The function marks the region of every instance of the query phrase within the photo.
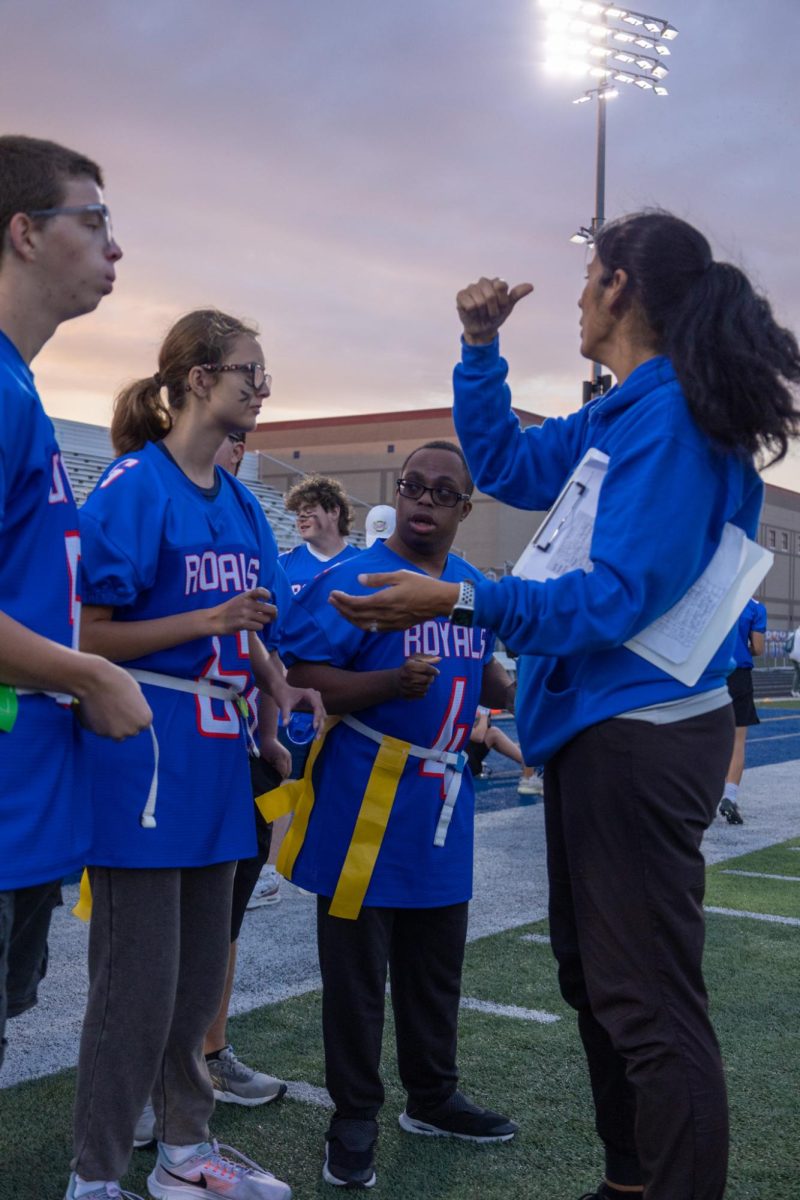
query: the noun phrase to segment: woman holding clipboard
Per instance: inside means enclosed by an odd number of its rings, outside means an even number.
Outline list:
[[[679,602],[710,564],[728,526],[754,539],[764,491],[753,458],[762,454],[781,459],[800,424],[791,389],[800,379],[800,354],[793,334],[775,323],[769,306],[738,268],[714,260],[707,240],[690,225],[662,211],[628,215],[600,229],[581,299],[581,354],[607,365],[618,381],[609,392],[573,414],[522,431],[514,414],[497,336],[499,327],[533,287],[484,278],[458,293],[458,308],[464,331],[461,363],[455,370],[455,424],[478,488],[520,509],[547,510],[590,448],[609,456],[591,539],[590,566],[539,583],[514,577],[458,586],[399,572],[366,580],[381,591],[370,597],[331,596],[344,616],[382,631],[446,613],[453,621],[491,627],[520,658],[517,722],[525,762],[544,762],[551,935],[563,996],[578,1011],[606,1164],[605,1177],[592,1198],[644,1195],[647,1200],[721,1200],[725,1187],[728,1141],[725,1081],[702,974],[704,862],[699,844],[716,811],[733,743],[733,721],[725,680],[733,634],[724,640],[691,687],[624,645]]]

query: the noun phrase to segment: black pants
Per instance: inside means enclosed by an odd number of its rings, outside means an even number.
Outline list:
[[[257,837],[257,854],[251,858],[238,860],[234,877],[231,916],[231,943],[238,941],[244,915],[262,868],[267,860],[271,844],[272,825],[265,820],[256,806],[254,811]],[[282,780],[276,769],[261,758],[250,756],[249,762],[252,789],[254,798],[279,786]]]
[[[4,1034],[6,1019],[15,1017],[37,1004],[38,985],[46,974],[48,958],[48,934],[53,909],[62,903],[60,880],[0,893],[0,1067],[3,1061],[5,1044]]]
[[[458,1014],[468,913],[468,903],[437,908],[415,909],[363,907],[356,921],[328,916],[330,898],[318,897],[318,947],[323,986],[323,1032],[327,1086],[339,1117],[374,1120],[385,1098],[379,1070],[384,1020],[387,963],[390,971],[399,1073],[408,1095],[409,1112],[435,1108],[454,1094],[458,1080],[456,1060]]]
[[[658,726],[622,719],[603,722],[579,734],[552,759],[545,770],[545,807],[548,853],[551,938],[564,999],[577,1010],[595,1104],[597,1130],[605,1146],[607,1179],[625,1185],[644,1184],[646,1200],[721,1200],[725,1185],[728,1143],[726,1091],[719,1049],[707,1012],[707,995],[702,974],[704,862],[700,849],[703,834],[714,816],[733,745],[733,721],[730,706],[683,722]]]

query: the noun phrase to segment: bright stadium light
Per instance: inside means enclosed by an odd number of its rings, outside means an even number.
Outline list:
[[[569,239],[575,244],[591,245],[605,218],[605,178],[606,102],[619,94],[618,83],[662,98],[669,94],[664,82],[670,71],[664,61],[672,52],[665,43],[675,39],[679,33],[666,19],[593,0],[538,0],[545,12],[545,66],[548,73],[564,79],[587,79],[594,85],[573,100],[576,105],[597,100],[597,128],[595,214],[589,227],[583,226]],[[584,402],[604,392],[608,376],[601,376],[601,364],[593,363],[592,380],[584,385]]]

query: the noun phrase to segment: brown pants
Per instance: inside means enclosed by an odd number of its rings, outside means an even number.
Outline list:
[[[90,868],[93,902],[89,947],[89,995],[81,1038],[74,1120],[74,1170],[85,1180],[117,1180],[125,1173],[131,1154],[135,1124],[152,1094],[158,1139],[177,1146],[205,1142],[215,1098],[202,1051],[205,1032],[218,1012],[228,966],[233,862],[200,868],[148,869]]]
[[[577,1010],[595,1104],[597,1130],[605,1146],[607,1179],[623,1185],[644,1184],[646,1200],[721,1200],[725,1189],[728,1143],[726,1091],[719,1049],[710,1020],[702,971],[704,863],[700,848],[703,833],[714,817],[733,743],[733,720],[730,706],[679,723],[657,726],[626,719],[608,720],[586,730],[565,746],[545,768],[545,800],[552,947],[559,964],[559,980],[564,999]]]

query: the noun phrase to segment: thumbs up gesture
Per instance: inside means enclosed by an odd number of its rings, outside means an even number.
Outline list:
[[[471,345],[488,345],[495,337],[499,328],[511,313],[517,302],[533,291],[533,284],[521,283],[510,289],[507,282],[499,278],[489,279],[482,276],[478,281],[459,291],[456,298],[458,313],[464,329],[464,340]]]

